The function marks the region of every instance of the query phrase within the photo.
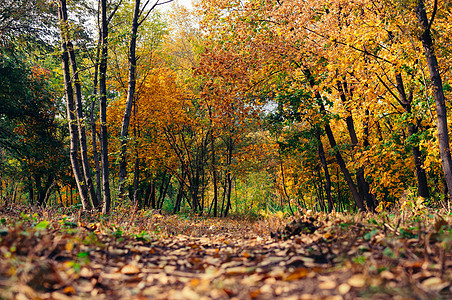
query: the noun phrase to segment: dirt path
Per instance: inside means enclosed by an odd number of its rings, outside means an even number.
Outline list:
[[[0,298],[5,299],[245,299],[391,299],[395,298],[412,299],[452,299],[452,256],[439,242],[438,234],[426,232],[424,236],[408,238],[413,232],[404,231],[405,237],[386,231],[377,224],[367,226],[342,220],[328,221],[313,220],[317,231],[297,234],[286,240],[272,238],[267,234],[258,234],[252,227],[230,228],[212,226],[196,231],[197,222],[184,229],[197,235],[176,234],[169,236],[152,237],[143,233],[132,236],[120,232],[105,234],[95,226],[58,226],[41,222],[31,227],[25,223],[0,230]],[[276,236],[293,235],[293,228],[287,228]]]

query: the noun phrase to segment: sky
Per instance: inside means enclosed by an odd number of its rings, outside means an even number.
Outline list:
[[[175,2],[176,2],[187,7],[187,8],[191,8],[192,6],[192,0],[175,0]],[[165,1],[160,1],[163,2]],[[170,5],[172,4],[167,4]]]
[[[191,0],[177,0],[178,2],[179,3],[189,8],[190,8],[192,7],[191,2]]]
[[[173,1],[188,8],[192,8],[192,0],[175,0]],[[161,11],[166,11],[170,9],[172,5],[172,3],[168,3],[161,5],[157,8]],[[161,0],[158,2],[162,3],[165,3],[165,0]]]

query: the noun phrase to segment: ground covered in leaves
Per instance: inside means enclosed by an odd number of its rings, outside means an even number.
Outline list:
[[[109,219],[70,209],[40,209],[14,206],[0,208],[0,299],[319,299],[452,299],[452,219],[450,214],[427,211],[398,210],[391,213],[384,212],[376,215],[313,214],[307,211],[291,219],[279,213],[252,221],[245,218],[208,218],[197,216],[165,216],[153,211],[132,213],[128,210],[115,212]]]

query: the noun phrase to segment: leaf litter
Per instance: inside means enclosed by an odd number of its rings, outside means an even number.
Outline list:
[[[420,216],[402,217],[388,214],[376,215],[313,214],[308,212],[284,224],[287,219],[272,217],[260,220],[237,218],[220,219],[195,216],[163,216],[155,212],[139,212],[130,219],[123,218],[118,214],[100,221],[98,215],[79,212],[68,213],[22,207],[1,208],[0,243],[0,299],[360,299],[452,299],[452,223],[450,217]]]

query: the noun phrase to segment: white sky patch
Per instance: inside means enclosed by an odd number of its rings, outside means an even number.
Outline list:
[[[164,4],[159,6],[159,9],[162,11],[166,11],[170,9],[171,9],[172,4],[175,3],[185,6],[185,7],[190,9],[193,7],[192,2],[192,0],[174,0],[173,2]],[[166,1],[162,0],[160,2],[160,3],[164,3]]]

